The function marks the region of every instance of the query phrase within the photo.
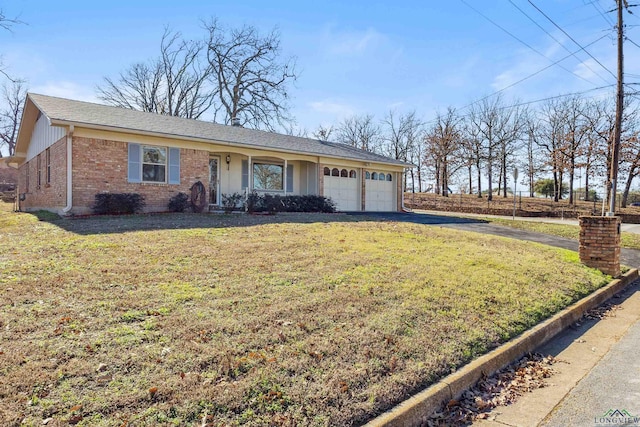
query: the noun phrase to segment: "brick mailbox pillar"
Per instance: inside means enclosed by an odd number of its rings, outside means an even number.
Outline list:
[[[620,275],[620,240],[621,236],[620,231],[620,217],[615,217],[581,216],[579,219],[580,227],[579,254],[581,262],[589,267],[596,268],[606,274],[616,277]]]

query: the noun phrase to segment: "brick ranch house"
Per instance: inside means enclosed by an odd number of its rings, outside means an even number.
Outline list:
[[[330,197],[341,211],[398,211],[402,209],[402,177],[409,164],[342,144],[180,118],[30,93],[26,99],[14,157],[8,159],[9,165],[18,168],[19,208],[25,211],[43,209],[67,215],[90,213],[97,193],[140,193],[146,198],[145,212],[166,211],[170,198],[180,192],[188,193],[191,186],[198,181],[204,183],[210,207],[220,206],[223,194],[256,192],[286,195],[318,195]]]

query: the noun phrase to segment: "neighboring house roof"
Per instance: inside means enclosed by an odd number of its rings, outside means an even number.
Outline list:
[[[299,153],[380,163],[411,167],[411,164],[352,147],[342,143],[325,142],[315,139],[305,138],[202,121],[169,116],[80,101],[29,93],[26,101],[31,100],[40,111],[48,117],[52,125],[72,125],[93,128],[106,128],[126,132],[152,134],[173,138],[190,138],[233,145]]]

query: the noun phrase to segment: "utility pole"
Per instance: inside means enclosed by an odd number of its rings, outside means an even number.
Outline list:
[[[623,16],[623,8],[628,6],[627,0],[616,0],[617,4],[618,24],[618,62],[617,85],[617,92],[616,109],[615,124],[612,154],[612,159],[610,173],[610,185],[611,187],[609,212],[605,216],[615,216],[616,186],[617,181],[619,157],[624,95],[623,88],[623,43],[624,39]]]

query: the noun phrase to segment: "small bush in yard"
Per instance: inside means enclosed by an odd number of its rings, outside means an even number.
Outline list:
[[[221,194],[222,202],[222,206],[226,212],[230,212],[236,209],[244,207],[243,201],[244,195],[240,193],[237,192],[229,194]]]
[[[168,209],[173,212],[183,212],[187,209],[190,208],[191,204],[189,197],[186,193],[180,192],[171,198],[168,205]]]
[[[99,193],[95,195],[95,204],[92,211],[96,214],[129,214],[142,211],[145,205],[144,196],[137,193]]]
[[[272,213],[279,212],[312,212],[331,213],[335,212],[335,203],[329,198],[313,195],[294,195],[284,196],[267,194],[259,195],[253,191],[249,196],[247,202],[247,209],[249,213],[256,212],[268,212]]]

